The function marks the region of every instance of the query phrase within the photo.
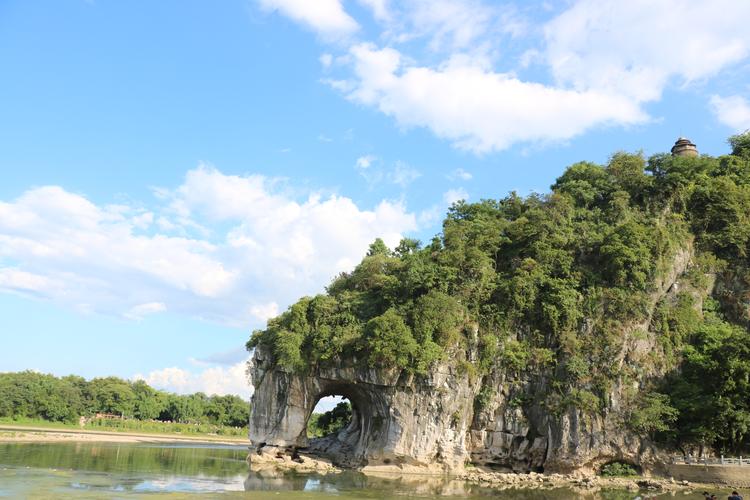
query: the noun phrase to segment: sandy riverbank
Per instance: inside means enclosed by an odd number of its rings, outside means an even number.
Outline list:
[[[190,442],[235,445],[249,445],[249,440],[242,438],[229,438],[218,436],[190,436],[167,434],[158,434],[123,432],[94,431],[83,429],[50,429],[38,427],[19,426],[0,424],[0,442],[100,442],[133,443],[145,442],[150,443],[163,443]]]

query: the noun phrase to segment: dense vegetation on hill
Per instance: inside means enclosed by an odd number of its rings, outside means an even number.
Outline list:
[[[546,194],[455,204],[447,213],[442,233],[423,248],[417,240],[405,239],[393,251],[377,239],[356,269],[335,278],[325,294],[303,298],[249,339],[248,348],[264,344],[273,355],[276,365],[301,373],[332,363],[366,363],[372,366],[393,366],[420,376],[435,362],[449,359],[482,385],[476,405],[481,405],[495,389],[487,382],[492,371],[503,370],[519,378],[544,375],[545,393],[527,395],[519,404],[542,404],[551,412],[561,412],[572,406],[589,413],[604,412],[611,386],[644,379],[618,360],[625,337],[656,335],[660,349],[642,372],[660,374],[633,390],[625,404],[628,410],[623,425],[677,446],[701,444],[734,451],[750,448],[750,341],[748,330],[750,211],[750,134],[730,137],[731,154],[719,157],[678,157],[660,153],[647,159],[640,154],[615,153],[605,166],[582,161],[569,167]],[[675,298],[656,303],[659,280],[667,275],[679,254],[691,253],[691,262]],[[721,294],[712,289],[714,278],[724,284]],[[633,331],[641,323],[648,327]]]
[[[155,390],[143,381],[132,382],[115,377],[95,378],[89,381],[73,375],[60,378],[47,374],[27,371],[15,373],[0,373],[0,417],[41,419],[49,421],[76,422],[80,416],[91,416],[97,413],[104,413],[142,420],[157,420],[188,423],[207,423],[223,426],[246,427],[249,413],[249,404],[237,396],[207,396],[202,393],[187,395],[178,395]]]

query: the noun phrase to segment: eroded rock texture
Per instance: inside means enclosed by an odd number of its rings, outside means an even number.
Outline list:
[[[257,349],[253,359],[253,379],[256,386],[251,417],[250,438],[253,444],[261,449],[289,451],[296,448],[311,449],[331,457],[337,464],[354,467],[376,464],[406,464],[426,465],[437,463],[453,467],[463,464],[467,457],[469,419],[472,413],[473,391],[463,378],[457,378],[447,369],[435,368],[430,378],[415,385],[414,380],[400,377],[398,372],[387,369],[346,368],[322,370],[312,376],[292,374],[271,366],[269,358],[263,349]],[[336,436],[309,441],[306,435],[307,420],[319,399],[329,395],[343,395],[351,401],[353,412],[351,424]]]
[[[250,439],[258,454],[293,454],[305,450],[329,457],[336,464],[350,467],[417,466],[448,471],[460,469],[467,463],[492,467],[500,470],[562,472],[594,468],[615,459],[640,465],[647,472],[659,463],[657,451],[649,441],[629,431],[623,424],[623,403],[628,389],[621,380],[611,388],[606,409],[591,414],[571,407],[562,412],[550,412],[543,402],[551,389],[542,374],[526,375],[497,369],[482,377],[473,377],[454,360],[462,356],[470,360],[476,353],[457,352],[442,363],[433,367],[427,376],[410,376],[387,367],[369,368],[351,360],[335,368],[320,368],[308,374],[295,374],[274,366],[270,355],[263,346],[256,348],[253,359],[253,382],[255,386],[250,423]],[[650,361],[659,347],[654,334],[648,331],[650,318],[646,318],[642,323],[623,327],[619,364],[640,375],[630,385],[661,374],[659,365]],[[337,435],[309,441],[306,435],[306,422],[319,399],[329,395],[343,395],[351,401],[353,408],[352,423]],[[680,286],[678,278],[685,270],[691,257],[690,248],[675,255],[673,267],[658,285],[652,297],[653,305],[674,295]]]

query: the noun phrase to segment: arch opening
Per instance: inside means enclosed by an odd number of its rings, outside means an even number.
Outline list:
[[[382,449],[388,428],[388,407],[378,389],[367,384],[355,384],[329,380],[319,386],[316,396],[311,400],[307,410],[305,426],[300,435],[299,444],[305,443],[299,449],[309,454],[329,459],[336,465],[347,467],[358,467],[367,464],[372,457],[372,451]],[[332,422],[331,426],[322,431],[331,431],[320,437],[321,432],[307,432],[321,426],[320,418],[313,413],[324,414],[320,409],[330,410],[332,405],[334,411],[321,423]],[[343,404],[336,413],[336,405],[341,402],[349,402],[350,412]],[[326,406],[318,406],[321,399]],[[338,396],[332,401],[329,396]]]
[[[333,434],[337,434],[349,426],[352,420],[352,405],[349,399],[344,396],[338,395],[322,397],[315,406],[308,419],[306,428],[308,440],[323,438]]]
[[[361,442],[362,434],[361,415],[359,409],[360,405],[349,396],[334,392],[327,392],[318,396],[316,403],[309,413],[305,427],[307,442],[306,452],[330,459],[337,465],[350,466],[356,466],[361,459],[357,453],[358,446]]]

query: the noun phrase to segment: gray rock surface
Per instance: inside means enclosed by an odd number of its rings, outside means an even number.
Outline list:
[[[378,369],[361,367],[352,359],[334,368],[320,368],[307,375],[294,374],[272,365],[270,354],[261,347],[255,350],[252,362],[252,377],[255,388],[250,421],[250,438],[258,455],[293,454],[297,449],[326,456],[336,465],[377,470],[393,467],[400,469],[418,467],[435,471],[458,471],[469,463],[500,471],[589,472],[610,461],[621,460],[641,466],[645,472],[653,471],[661,461],[657,450],[648,440],[627,431],[620,406],[630,388],[620,380],[612,386],[606,409],[593,415],[571,408],[560,414],[552,414],[540,403],[518,404],[519,396],[544,393],[546,381],[538,375],[509,374],[499,369],[477,380],[459,370],[456,362],[446,361],[433,367],[427,376],[416,377],[385,367]],[[318,400],[327,395],[343,395],[351,401],[353,408],[352,423],[337,435],[310,442],[306,436],[306,423]],[[648,332],[649,317],[641,323],[623,327],[619,364],[639,369],[640,377],[636,384],[659,374],[659,367],[645,362],[659,346],[652,332]],[[653,305],[678,289],[677,279],[685,270],[691,258],[690,248],[675,255],[673,267],[657,286],[652,298]],[[491,388],[490,400],[480,407],[475,401],[483,385]],[[477,352],[467,352],[464,359],[475,359]]]

